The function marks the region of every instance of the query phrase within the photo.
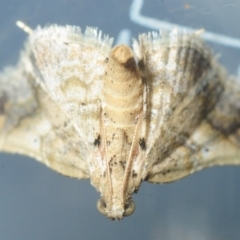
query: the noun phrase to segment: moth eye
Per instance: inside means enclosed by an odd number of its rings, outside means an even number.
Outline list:
[[[97,202],[97,208],[100,213],[104,215],[107,215],[106,208],[106,204],[104,200],[102,199],[104,198],[100,198]]]
[[[135,206],[134,202],[130,200],[125,206],[124,216],[127,217],[125,216],[130,216],[134,211],[135,210]]]

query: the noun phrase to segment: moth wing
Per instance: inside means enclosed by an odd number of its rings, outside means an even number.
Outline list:
[[[52,169],[66,176],[81,179],[85,178],[89,178],[89,155],[91,158],[91,154],[89,152],[89,148],[85,140],[80,137],[74,126],[70,120],[68,119],[66,115],[58,105],[39,87],[36,90],[39,101],[44,112],[45,117],[51,122],[51,129],[41,139],[41,147],[43,159],[45,164]]]
[[[146,112],[146,121],[149,120],[149,132],[146,141],[146,156],[147,154],[145,177],[147,181],[159,183],[175,181],[204,168],[216,165],[223,165],[240,164],[239,141],[239,130],[238,130],[240,118],[239,111],[239,83],[227,79],[225,70],[217,63],[215,58],[211,52],[201,39],[194,34],[190,35],[176,31],[160,36],[156,34],[140,36],[140,41],[134,43],[134,50],[139,62],[148,90],[148,101],[151,108],[150,112]]]
[[[41,143],[41,137],[45,135],[50,129],[50,122],[45,117],[39,106],[38,102],[35,96],[35,92],[33,88],[29,83],[32,76],[28,75],[25,70],[21,62],[16,68],[6,68],[0,75],[0,147],[1,151],[24,154],[36,158],[40,161],[42,161]]]
[[[59,108],[48,96],[35,81],[34,73],[28,70],[32,67],[28,55],[24,52],[18,65],[14,68],[10,67],[5,69],[0,75],[0,150],[6,152],[23,154],[34,158],[56,171],[66,176],[80,178],[89,178],[88,166],[85,160],[86,152],[86,148],[84,148],[84,141],[81,140],[71,124],[63,113]],[[68,135],[69,139],[65,140]]]
[[[203,169],[214,166],[233,165],[240,165],[240,90],[240,86],[239,82],[233,79],[226,79],[224,89],[215,106],[201,123],[191,135],[187,141],[181,146],[177,148],[163,161],[153,167],[149,175],[148,181],[157,183],[170,182],[180,179]]]
[[[191,137],[188,142],[189,146],[183,146],[179,147],[168,157],[163,161],[153,166],[153,167],[149,172],[147,179],[147,181],[157,183],[162,183],[175,181],[192,174],[196,172],[206,168],[215,166],[232,165],[240,165],[240,133],[239,128],[234,134],[227,135],[213,128],[209,123],[205,121],[199,126]]]
[[[101,108],[100,103],[102,87],[102,79],[105,74],[107,58],[110,50],[112,40],[105,36],[101,37],[101,31],[99,34],[96,29],[91,28],[87,28],[84,34],[82,34],[80,28],[68,26],[64,27],[55,26],[51,26],[43,29],[39,28],[32,33],[29,38],[29,45],[31,53],[31,59],[37,82],[51,99],[59,106],[73,124],[82,139],[91,144],[95,141],[100,131],[100,116]]]

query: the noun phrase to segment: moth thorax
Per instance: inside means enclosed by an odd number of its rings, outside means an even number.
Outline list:
[[[106,78],[104,79],[103,98],[103,112],[106,125],[110,125],[115,126],[121,128],[127,128],[136,124],[142,111],[143,99],[143,86],[141,76],[132,51],[128,46],[120,45],[115,47],[111,50],[107,65]]]

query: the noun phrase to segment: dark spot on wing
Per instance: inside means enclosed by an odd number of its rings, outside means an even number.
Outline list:
[[[121,161],[123,160],[119,161],[120,166],[124,169],[125,169],[126,165],[126,161]]]
[[[99,134],[98,136],[94,141],[94,146],[95,146],[99,147],[101,142],[101,137]]]
[[[140,146],[142,150],[146,150],[146,146],[145,139],[144,138],[140,138],[139,141],[139,146]]]
[[[133,178],[137,177],[138,174],[135,172],[135,170],[132,171],[132,176]]]
[[[145,66],[142,58],[138,63],[138,66],[140,70],[144,70],[145,68]]]

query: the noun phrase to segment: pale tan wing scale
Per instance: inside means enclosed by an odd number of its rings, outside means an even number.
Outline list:
[[[152,106],[146,113],[146,121],[148,124],[148,133],[146,139],[146,146],[147,156],[145,167],[145,172],[146,180],[157,183],[174,181],[209,166],[229,164],[240,164],[239,138],[230,136],[237,133],[240,120],[239,93],[239,84],[227,79],[225,71],[216,61],[216,59],[197,34],[184,34],[175,30],[169,34],[162,34],[161,36],[155,33],[147,35],[144,34],[139,36],[139,43],[134,42],[134,50],[147,85],[148,91],[148,106]],[[224,130],[224,124],[227,125]]]
[[[98,136],[99,132],[99,120],[101,104],[102,79],[106,70],[106,61],[110,51],[112,39],[110,39],[106,36],[101,37],[101,31],[99,34],[95,28],[87,28],[84,35],[79,28],[70,26],[63,27],[57,26],[50,26],[50,27],[41,29],[41,28],[36,29],[30,36],[29,42],[31,47],[32,55],[32,63],[35,67],[36,76],[36,80],[53,101],[64,111],[75,127],[82,139],[88,143],[93,143]]]
[[[30,34],[25,50],[22,54],[17,68],[7,70],[1,74],[0,98],[1,120],[1,151],[14,152],[29,155],[44,163],[53,169],[67,176],[79,178],[89,178],[89,166],[87,162],[94,144],[94,140],[99,132],[99,119],[100,109],[99,100],[101,88],[101,77],[104,73],[106,57],[111,46],[111,41],[106,36],[103,40],[96,30],[90,28],[86,30],[85,35],[81,34],[80,28],[75,27],[61,27],[53,26],[43,29],[39,28]]]

